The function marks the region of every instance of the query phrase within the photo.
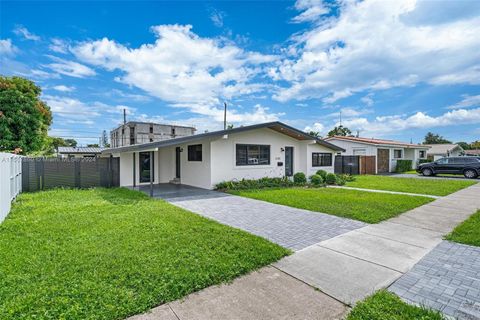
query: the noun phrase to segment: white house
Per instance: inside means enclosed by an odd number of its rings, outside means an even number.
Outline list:
[[[58,157],[65,158],[91,158],[99,156],[105,148],[97,147],[58,147]]]
[[[464,151],[464,150],[460,145],[456,144],[432,144],[428,145],[425,145],[430,147],[430,148],[427,152],[427,157],[431,158],[435,161],[441,158],[446,157],[450,157],[450,156],[454,157],[463,155]]]
[[[304,132],[279,122],[272,122],[254,125],[155,142],[103,150],[102,155],[120,156],[120,186],[135,186],[150,183],[150,159],[154,160],[152,173],[153,183],[180,183],[197,187],[211,189],[219,182],[237,179],[256,179],[264,177],[276,177],[291,176],[297,172],[302,172],[309,176],[321,168],[332,173],[334,169],[334,154],[345,150],[328,142],[312,137]]]
[[[355,155],[376,156],[376,173],[394,172],[396,167],[396,162],[401,159],[412,160],[412,169],[416,168],[419,159],[426,159],[429,146],[406,143],[392,140],[387,140],[370,138],[354,137],[336,136],[324,139],[346,150],[341,155]]]

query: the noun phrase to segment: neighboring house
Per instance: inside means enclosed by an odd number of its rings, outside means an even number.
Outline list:
[[[279,122],[266,123],[206,133],[156,142],[108,149],[101,154],[120,157],[120,186],[136,186],[140,184],[148,184],[150,180],[150,160],[153,155],[153,168],[152,177],[154,183],[165,183],[172,182],[210,189],[219,182],[237,179],[256,179],[264,177],[276,177],[291,176],[295,173],[302,172],[308,176],[315,173],[320,168],[332,173],[334,169],[334,154],[344,150],[332,144],[318,139],[309,135],[304,132]]]
[[[480,156],[480,149],[475,149],[477,150],[464,150],[465,155],[468,156]]]
[[[401,159],[412,160],[412,169],[416,168],[419,159],[426,159],[427,155],[428,146],[407,143],[391,140],[356,137],[335,136],[324,139],[346,150],[341,155],[353,155],[376,156],[376,166],[375,173],[381,173],[394,172],[396,167],[396,162]]]
[[[439,159],[444,157],[448,157],[452,156],[453,157],[460,156],[464,154],[464,150],[463,149],[460,145],[456,144],[430,144],[424,146],[429,146],[430,148],[427,153],[427,157],[434,160],[435,161]]]
[[[164,140],[193,135],[196,130],[194,127],[170,125],[166,124],[150,123],[145,122],[129,121],[113,130],[110,133],[111,147],[118,147],[144,143],[162,141]]]
[[[94,147],[58,147],[58,156],[62,158],[90,158],[100,156],[101,152],[106,148]]]

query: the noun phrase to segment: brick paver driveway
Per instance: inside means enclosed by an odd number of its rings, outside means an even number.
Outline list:
[[[319,242],[364,226],[365,223],[357,221],[309,211],[226,194],[218,192],[181,185],[154,185],[154,196],[164,199],[175,205],[230,226],[235,227],[265,238],[284,247],[294,250],[299,250]],[[140,189],[145,192],[149,191],[147,186]]]

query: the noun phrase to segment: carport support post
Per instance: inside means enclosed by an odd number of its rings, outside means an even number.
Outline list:
[[[150,159],[149,163],[150,167],[150,197],[153,197],[153,159],[154,153],[152,150],[150,153]]]

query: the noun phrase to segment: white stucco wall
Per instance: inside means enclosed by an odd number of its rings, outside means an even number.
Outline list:
[[[117,155],[120,157],[120,186],[134,186],[133,177],[133,152],[125,152]],[[135,185],[142,185],[149,184],[149,182],[140,183],[140,173],[139,156],[139,152],[135,152]],[[154,178],[153,183],[158,183],[159,179],[158,160],[158,151],[154,151]]]
[[[246,179],[258,179],[264,177],[283,177],[285,174],[285,152],[280,149],[287,147],[294,147],[294,173],[299,172],[304,172],[307,176],[313,174],[320,168],[333,173],[333,160],[331,167],[318,167],[312,168],[311,163],[311,152],[329,152],[334,156],[335,152],[317,144],[312,144],[312,141],[305,141],[297,140],[288,136],[269,129],[258,129],[251,131],[228,135],[226,138],[212,141],[211,146],[211,156],[212,161],[211,166],[212,170],[211,187],[222,181]],[[236,166],[236,153],[235,148],[236,144],[255,144],[270,145],[270,165]],[[283,166],[278,166],[278,162],[282,162]]]

